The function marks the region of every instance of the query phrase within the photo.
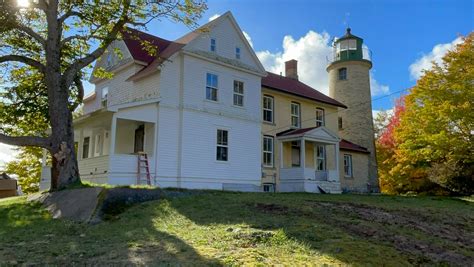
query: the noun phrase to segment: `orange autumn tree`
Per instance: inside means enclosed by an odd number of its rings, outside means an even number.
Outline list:
[[[409,191],[422,192],[447,192],[457,194],[474,194],[474,112],[473,108],[474,98],[474,33],[471,33],[457,46],[446,54],[441,65],[434,63],[432,69],[425,72],[408,94],[397,106],[388,126],[377,142],[379,161],[379,171],[383,191],[389,193],[404,193]]]

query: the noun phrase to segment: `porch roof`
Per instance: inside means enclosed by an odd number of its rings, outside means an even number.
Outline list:
[[[288,139],[299,138],[305,138],[329,142],[330,143],[336,143],[340,141],[339,137],[334,133],[325,127],[321,126],[319,127],[312,127],[306,128],[290,129],[276,134],[277,138],[281,140]]]
[[[370,153],[367,149],[367,148],[361,146],[344,139],[341,139],[340,144],[340,150],[346,150],[359,152],[364,153]]]

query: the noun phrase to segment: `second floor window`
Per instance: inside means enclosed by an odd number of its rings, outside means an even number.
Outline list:
[[[343,121],[342,117],[338,117],[338,129],[341,130],[343,129]]]
[[[273,123],[273,118],[274,120],[273,113],[274,105],[274,101],[273,97],[269,96],[263,96],[263,121]]]
[[[316,127],[324,126],[325,125],[324,116],[324,109],[318,108],[316,110]]]
[[[292,102],[291,105],[291,126],[293,127],[300,128],[300,104],[298,103]]]
[[[241,57],[241,49],[238,47],[236,47],[235,50],[235,55],[236,59],[240,59]]]
[[[210,51],[212,52],[216,52],[216,40],[217,39],[211,38],[210,43]]]
[[[347,68],[340,68],[338,71],[338,79],[341,80],[347,80]]]
[[[207,73],[206,80],[206,99],[214,101],[217,101],[218,99],[217,92],[218,94],[218,76],[214,74]]]
[[[236,106],[243,106],[244,104],[244,83],[240,81],[235,81],[234,79],[234,87],[233,104]]]
[[[217,141],[216,160],[219,161],[228,161],[228,131],[219,129],[217,131]]]

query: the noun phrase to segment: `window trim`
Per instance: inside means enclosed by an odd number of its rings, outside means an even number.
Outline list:
[[[217,51],[217,42],[216,38],[210,38],[210,52],[212,52],[216,53]]]
[[[216,143],[215,158],[216,162],[219,162],[224,163],[229,162],[229,130],[227,129],[217,128],[216,133]],[[221,147],[226,148],[226,159],[224,160],[218,159],[218,148]],[[226,144],[219,144],[219,140],[218,135],[219,137],[219,131],[222,131],[227,133],[226,138]]]
[[[345,67],[341,67],[343,68],[339,68],[338,71],[338,80],[343,81],[347,80],[347,68]],[[341,73],[343,71],[344,71],[344,75],[342,78]]]
[[[274,101],[274,97],[270,95],[263,95],[262,102],[262,120],[267,123],[274,123],[275,118],[274,115],[275,106]],[[265,108],[265,98],[270,99],[271,101],[271,108]],[[265,120],[265,111],[271,112],[271,121],[269,121]]]
[[[82,152],[81,159],[86,159],[91,158],[90,156],[91,138],[90,136],[84,136],[82,142]],[[88,140],[87,145],[87,150],[84,149],[85,147],[85,142],[86,138]],[[85,152],[87,151],[87,155],[85,155]]]
[[[216,102],[218,102],[219,98],[219,76],[216,74],[209,72],[207,72],[206,75],[206,84],[205,99],[209,101]],[[216,87],[212,87],[212,81],[210,86],[208,83],[208,75],[211,75],[216,77]],[[209,99],[208,96],[208,89],[212,90],[216,90],[216,99]]]
[[[348,178],[352,178],[353,176],[353,168],[352,155],[350,154],[344,154],[343,159],[344,177]],[[349,174],[347,173],[346,172],[346,162],[348,163],[347,167],[348,167]],[[349,160],[347,162],[346,160],[346,156]]]
[[[235,58],[239,60],[241,59],[241,51],[242,49],[240,47],[236,46],[235,49]]]
[[[320,107],[316,108],[316,125],[317,127],[324,126],[325,126],[325,110],[322,108],[318,108]],[[322,114],[321,119],[319,119],[319,115],[318,112],[321,112]],[[322,125],[318,125],[319,121],[321,124]]]
[[[262,139],[262,165],[265,167],[269,168],[273,168],[275,164],[274,163],[274,152],[275,148],[274,143],[274,137],[269,135],[264,135]],[[271,141],[271,151],[269,150],[265,150],[265,139],[270,139]],[[265,154],[270,154],[271,156],[270,165],[266,164],[265,161]]]
[[[293,128],[301,128],[301,107],[300,103],[292,101],[290,107],[290,112],[291,114],[290,119],[292,129]],[[293,111],[293,106],[299,107],[298,108],[298,114],[294,114]],[[297,126],[293,125],[293,118],[297,118]]]
[[[237,107],[243,107],[245,106],[244,101],[245,103],[245,97],[244,82],[239,80],[234,80],[233,83],[233,105]],[[241,96],[242,98],[242,104],[240,105],[236,104],[235,100],[235,96]],[[236,83],[240,83],[242,87],[241,86],[242,92],[243,93],[236,92]]]

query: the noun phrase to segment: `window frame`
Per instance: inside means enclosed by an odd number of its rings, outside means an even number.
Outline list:
[[[353,166],[352,155],[350,154],[344,154],[343,159],[344,177],[348,178],[352,178],[353,176]],[[347,158],[348,160],[345,159]],[[347,172],[346,170],[347,167]]]
[[[213,52],[217,52],[217,42],[216,38],[210,38],[210,51]]]
[[[325,145],[316,145],[315,149],[316,153],[315,157],[316,159],[315,168],[316,166],[316,171],[325,171],[327,170],[326,149]],[[323,168],[321,169],[319,169],[319,163],[321,160],[323,164]],[[322,155],[320,155],[320,148],[322,148]]]
[[[85,136],[87,137],[83,137],[82,148],[82,159],[86,159],[90,158],[90,143],[91,139],[90,136]],[[87,141],[87,149],[85,149],[86,143],[86,139]]]
[[[241,50],[242,50],[241,48],[237,46],[236,48],[235,46],[235,58],[239,60],[241,59]]]
[[[296,102],[291,102],[290,109],[291,115],[290,119],[291,123],[291,127],[294,128],[301,128],[301,107],[300,103]],[[298,108],[296,109],[298,114],[294,114],[293,112],[294,110],[293,108],[294,106]],[[296,118],[296,120],[297,124],[295,126],[293,119]]]
[[[347,80],[347,68],[345,67],[341,68],[339,68],[338,71],[338,80],[345,81],[343,80]]]
[[[216,158],[215,158],[217,162],[228,162],[229,160],[229,130],[225,129],[218,128],[216,132]],[[224,148],[225,150],[225,159],[220,159],[219,156],[219,148]],[[219,143],[219,139],[220,132],[225,133],[221,138],[222,143]],[[225,136],[225,142],[223,142],[224,137]]]
[[[316,127],[325,126],[325,110],[322,108],[318,108],[320,107],[316,108]],[[317,124],[321,123],[320,124],[320,125]],[[320,113],[322,114],[319,114]]]
[[[275,148],[274,143],[274,137],[269,135],[264,135],[262,141],[262,164],[264,167],[273,168],[274,166],[274,152]],[[271,150],[265,150],[265,142],[266,138],[267,140],[269,139],[271,143]],[[270,164],[267,164],[265,161],[266,157],[265,156],[266,154],[270,154]]]
[[[274,123],[274,109],[275,111],[274,97],[269,95],[263,95],[262,102],[262,118],[264,122],[270,123]],[[267,99],[271,100],[271,107],[269,108],[265,107],[265,99]],[[266,119],[265,112],[270,112],[271,116],[271,121],[267,121]]]
[[[244,89],[244,82],[238,80],[234,80],[233,83],[233,105],[239,107],[244,107],[245,90]],[[241,92],[236,92],[236,88],[236,84],[241,84],[241,87],[239,88],[237,86],[237,89],[242,89],[241,90]],[[236,97],[241,97],[241,104],[236,103]]]
[[[218,102],[219,96],[219,78],[217,74],[212,74],[214,73],[207,72],[206,75],[206,86],[205,99],[209,101]],[[214,77],[215,77],[215,87],[214,85],[211,78],[211,84],[208,84],[209,78],[209,76]],[[211,95],[212,90],[215,90],[215,99],[212,99],[212,93]],[[207,97],[210,96],[210,98]]]
[[[343,119],[340,115],[338,118],[338,128],[339,130],[343,130]]]

